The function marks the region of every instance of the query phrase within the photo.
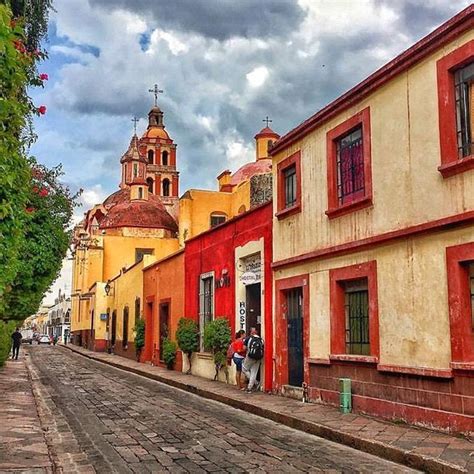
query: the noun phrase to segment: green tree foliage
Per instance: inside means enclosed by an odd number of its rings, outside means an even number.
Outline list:
[[[31,103],[25,99],[25,91],[29,81],[28,72],[33,61],[32,57],[24,53],[22,44],[23,36],[22,28],[12,22],[11,12],[4,5],[0,5],[0,269],[0,308],[2,303],[2,296],[9,287],[18,270],[20,251],[24,238],[24,233],[26,222],[25,206],[27,201],[30,175],[28,163],[24,156],[25,140],[23,131],[27,125],[31,110]]]
[[[188,374],[191,373],[191,361],[192,353],[197,351],[199,347],[199,332],[198,327],[195,321],[191,319],[187,318],[181,318],[178,322],[178,326],[176,332],[176,340],[179,347],[182,352],[186,354],[188,358],[189,366],[187,372]]]
[[[16,323],[12,321],[10,322],[6,322],[0,321],[0,368],[8,358],[11,348],[11,335],[15,329]]]
[[[45,106],[36,107],[27,93],[28,86],[42,86],[48,75],[37,75],[36,64],[47,56],[39,46],[46,33],[50,0],[0,0],[0,269],[0,320],[22,320],[37,310],[44,293],[58,275],[69,241],[68,227],[71,219],[74,200],[68,189],[59,182],[60,168],[49,170],[35,163],[33,159],[28,158],[28,150],[35,137],[32,128],[32,117],[46,112]]]
[[[24,25],[25,35],[25,47],[30,51],[40,50],[40,41],[46,36],[47,32],[49,11],[52,6],[52,0],[0,0],[0,2],[9,6],[12,12],[13,18],[17,18],[22,19]]]
[[[222,367],[226,365],[227,350],[231,340],[231,329],[226,318],[217,318],[206,325],[204,329],[204,344],[205,348],[213,353],[214,362],[218,368]]]
[[[163,341],[163,359],[167,367],[167,368],[171,369],[173,368],[176,357],[177,351],[177,346],[176,342],[169,340],[171,339],[165,338]]]
[[[43,166],[35,163],[32,167],[32,175],[26,211],[28,216],[25,237],[22,242],[18,271],[9,291],[4,295],[5,307],[0,316],[4,319],[22,320],[36,311],[46,291],[59,274],[61,266],[69,245],[70,235],[68,229],[72,216],[75,197],[71,195],[69,189],[59,182],[59,178],[62,174],[60,166],[50,170]]]

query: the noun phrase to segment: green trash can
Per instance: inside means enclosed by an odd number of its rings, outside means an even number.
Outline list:
[[[340,404],[340,411],[343,413],[351,413],[352,409],[351,379],[347,378],[339,378]]]

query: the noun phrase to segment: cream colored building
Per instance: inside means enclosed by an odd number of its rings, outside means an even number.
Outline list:
[[[352,380],[352,405],[354,410],[457,431],[472,432],[474,424],[474,391],[470,382],[474,373],[474,315],[470,300],[474,293],[474,184],[473,109],[474,51],[473,10],[471,6],[283,137],[272,148],[275,210],[273,233],[275,327],[281,344],[276,346],[275,389],[282,390],[288,385],[308,384],[311,399],[339,405],[339,378],[346,377]]]

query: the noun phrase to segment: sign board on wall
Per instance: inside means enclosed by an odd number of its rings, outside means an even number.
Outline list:
[[[258,283],[261,281],[261,258],[260,253],[258,253],[241,260],[244,271],[244,273],[240,276],[240,280],[244,285],[248,285]]]

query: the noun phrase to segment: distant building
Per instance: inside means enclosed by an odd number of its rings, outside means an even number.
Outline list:
[[[50,336],[57,337],[60,342],[64,342],[66,337],[69,338],[70,334],[71,299],[59,289],[58,295],[55,299],[54,305],[51,306],[48,311],[48,333]]]

